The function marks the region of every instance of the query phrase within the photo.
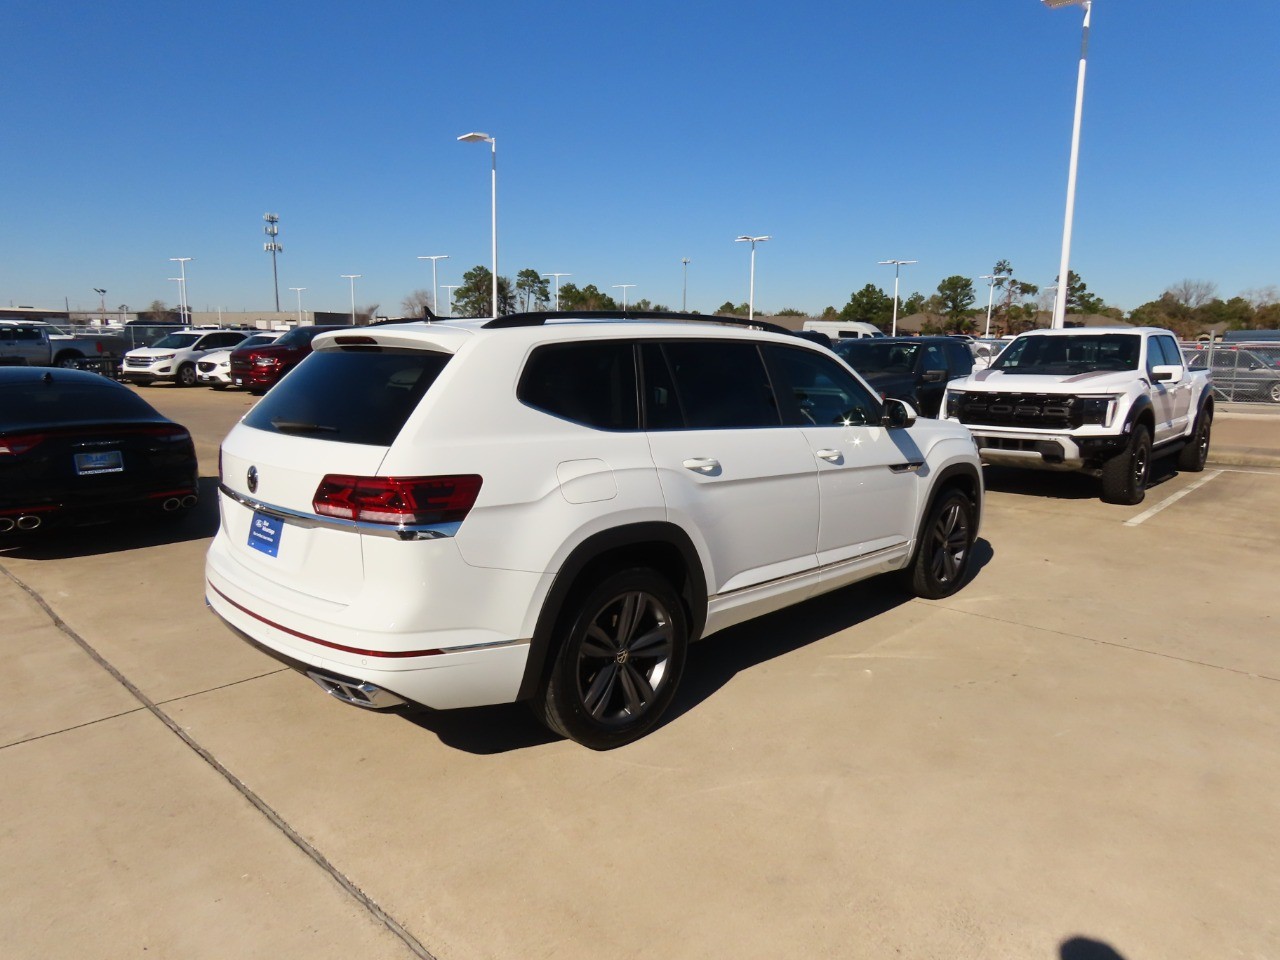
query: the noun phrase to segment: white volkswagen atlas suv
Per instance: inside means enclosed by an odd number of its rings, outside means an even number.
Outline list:
[[[962,425],[920,419],[901,401],[883,400],[829,350],[779,329],[686,315],[521,314],[492,320],[380,324],[316,337],[315,350],[232,429],[220,450],[220,529],[206,556],[206,601],[233,630],[348,703],[381,709],[411,702],[441,709],[528,700],[550,728],[593,749],[611,748],[641,737],[657,723],[675,695],[691,641],[874,575],[897,574],[918,597],[941,598],[960,588],[969,573],[983,500],[981,469],[971,435]]]

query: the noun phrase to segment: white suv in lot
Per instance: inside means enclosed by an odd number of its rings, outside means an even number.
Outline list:
[[[410,701],[439,709],[528,700],[551,729],[598,750],[635,740],[653,727],[675,695],[690,641],[868,577],[896,571],[916,595],[938,599],[959,589],[967,576],[984,497],[975,444],[964,426],[917,418],[907,404],[882,400],[830,351],[775,328],[739,327],[682,315],[624,320],[617,316],[524,314],[492,320],[379,325],[317,337],[314,352],[248,413],[223,442],[220,465],[221,527],[206,557],[206,601],[235,631],[349,703],[388,708]]]
[[[197,363],[211,352],[235,347],[245,339],[249,332],[241,330],[219,330],[185,329],[170,333],[149,347],[135,349],[125,353],[118,378],[132,383],[149,384],[159,381],[171,381],[182,387],[195,386],[198,376]]]
[[[249,348],[271,344],[281,337],[284,331],[259,331],[248,336],[243,340],[231,346],[208,353],[199,360],[196,365],[198,383],[212,387],[216,390],[224,390],[234,384],[230,374],[230,354],[236,349]]]

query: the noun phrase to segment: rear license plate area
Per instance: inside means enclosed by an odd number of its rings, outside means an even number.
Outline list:
[[[253,517],[248,536],[248,546],[271,557],[277,557],[282,536],[284,524],[281,519],[257,510]]]
[[[123,472],[124,468],[122,455],[119,450],[75,453],[74,460],[76,473],[81,476]]]

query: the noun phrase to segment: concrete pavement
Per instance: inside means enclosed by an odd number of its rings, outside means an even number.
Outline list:
[[[993,471],[977,577],[957,596],[939,604],[910,600],[874,581],[716,636],[694,647],[674,718],[641,743],[601,755],[550,738],[519,705],[404,718],[349,709],[236,639],[202,609],[199,576],[212,513],[161,530],[100,529],[0,555],[0,596],[17,687],[0,719],[0,921],[19,957],[228,956],[644,957],[1053,957],[1075,935],[1106,942],[1122,956],[1280,956],[1280,869],[1280,660],[1273,603],[1280,521],[1280,472],[1215,466],[1199,476],[1163,472],[1140,507],[1102,505],[1089,478]],[[142,394],[197,432],[206,473],[215,465],[217,439],[250,402],[241,396],[155,388]],[[1280,417],[1242,421],[1241,444],[1280,449]],[[1215,431],[1233,440],[1234,411],[1221,410]]]

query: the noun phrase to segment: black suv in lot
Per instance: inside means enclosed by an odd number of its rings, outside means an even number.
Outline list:
[[[938,417],[947,381],[970,375],[974,366],[974,356],[964,341],[943,336],[930,337],[863,338],[837,341],[831,348],[883,396],[905,400],[924,416],[934,418]]]

